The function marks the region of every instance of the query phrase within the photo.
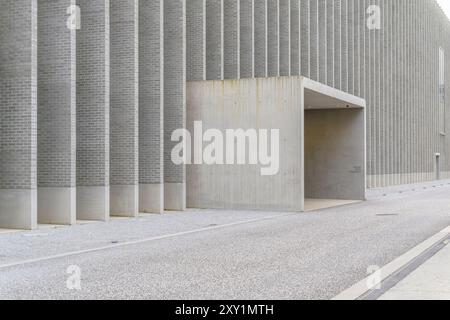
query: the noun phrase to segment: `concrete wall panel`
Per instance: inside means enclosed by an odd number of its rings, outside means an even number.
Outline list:
[[[305,198],[314,199],[365,200],[365,173],[364,169],[365,163],[365,148],[364,133],[365,115],[363,109],[342,110],[310,110],[305,112]]]
[[[272,176],[261,176],[259,165],[191,165],[187,167],[187,186],[188,207],[201,208],[228,208],[301,211],[303,207],[302,194],[302,169],[301,160],[302,110],[301,77],[288,78],[244,79],[237,81],[188,82],[188,130],[193,133],[193,121],[202,120],[204,132],[212,127],[221,130],[243,128],[280,129],[280,172]]]

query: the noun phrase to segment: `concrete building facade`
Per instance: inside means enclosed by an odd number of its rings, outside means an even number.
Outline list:
[[[0,0],[0,227],[34,229],[39,223],[74,224],[78,220],[108,220],[110,216],[135,216],[140,212],[158,212],[198,207],[305,210],[304,198],[364,199],[364,189],[431,180],[450,177],[449,102],[446,96],[450,67],[450,23],[435,0],[22,0]],[[175,165],[170,157],[176,142],[171,139],[174,129],[189,128],[199,119],[207,126],[220,129],[264,127],[280,130],[286,153],[281,152],[280,177],[268,178],[254,177],[253,168],[236,168]]]

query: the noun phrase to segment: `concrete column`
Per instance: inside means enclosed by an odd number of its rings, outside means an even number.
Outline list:
[[[254,0],[254,56],[254,63],[255,77],[267,77],[267,0]]]
[[[0,228],[33,229],[37,227],[37,211],[36,180],[37,162],[36,158],[37,140],[37,20],[37,0],[17,0],[15,1],[2,1],[0,16],[0,126],[0,222]]]
[[[301,75],[306,77],[310,77],[310,17],[310,0],[300,0],[300,13],[301,37]]]
[[[163,61],[164,50],[163,0],[155,0],[151,1],[140,1],[139,6],[139,194],[139,200],[140,212],[153,213],[162,213],[164,209],[164,142],[163,138],[164,100],[164,66]]]
[[[219,80],[223,79],[223,60],[224,56],[223,43],[223,39],[224,35],[223,30],[223,0],[206,0],[206,76],[207,80]]]
[[[164,0],[164,103],[164,170],[165,192],[165,209],[170,210],[184,210],[186,207],[186,174],[184,165],[176,165],[172,162],[171,155],[172,149],[178,142],[171,141],[171,136],[174,130],[186,128],[186,79],[185,56],[186,51],[185,36],[185,32],[186,28],[185,23],[185,0]]]
[[[279,32],[280,64],[280,76],[289,76],[291,71],[290,62],[291,61],[290,54],[290,48],[291,50],[290,41],[290,0],[279,0]]]
[[[254,33],[253,29],[254,25],[253,21],[254,17],[254,11],[253,0],[240,0],[240,72],[241,78],[254,78]]]
[[[278,77],[280,74],[280,61],[279,24],[279,0],[267,0],[267,38],[268,48],[267,55],[268,65],[268,77]]]
[[[187,81],[195,81],[206,80],[206,0],[191,0],[186,2],[186,57],[187,61],[186,65]]]
[[[225,0],[224,3],[224,79],[240,79],[240,6],[239,4],[240,0]]]
[[[48,224],[66,224],[70,225],[76,223],[76,79],[76,30],[67,28],[67,10],[70,6],[75,5],[75,0],[38,0],[38,133],[38,170],[37,174],[38,180],[38,222]]]
[[[300,75],[300,56],[301,52],[300,47],[300,37],[301,33],[300,28],[300,19],[299,0],[291,0],[290,7],[291,5],[290,14],[290,34],[291,56],[291,75],[294,76]]]
[[[77,218],[84,220],[108,220],[110,212],[110,192],[109,183],[110,179],[109,140],[110,102],[110,73],[109,62],[110,42],[109,30],[110,26],[109,19],[109,0],[76,0],[81,10],[81,29],[77,31],[77,177]]]
[[[139,80],[139,64],[138,60],[139,54],[138,50],[139,46],[139,22],[138,18],[139,8],[139,0],[115,0],[110,3],[111,25],[110,29],[111,53],[111,66],[110,71],[111,77],[110,126],[110,209],[112,216],[137,216],[139,211],[138,200],[139,193],[138,188],[139,171],[138,166],[138,146],[139,140],[138,136]]]

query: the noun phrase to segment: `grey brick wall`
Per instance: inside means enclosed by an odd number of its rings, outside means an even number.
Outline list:
[[[186,2],[186,63],[187,81],[206,80],[206,0],[191,0]]]
[[[327,62],[326,66],[327,80],[327,85],[334,87],[335,74],[334,73],[335,54],[334,25],[335,14],[334,9],[334,1],[326,1],[326,13],[327,17],[326,22],[326,39],[322,39],[327,42],[326,43],[327,59],[326,57]]]
[[[112,92],[110,86],[109,0],[76,0],[81,9],[81,27],[76,36],[66,28],[67,8],[74,0],[2,0],[0,15],[0,98],[1,150],[0,189],[35,189],[36,185],[70,187],[77,186],[107,186],[110,182],[117,184],[154,183],[180,183],[185,181],[185,167],[173,165],[170,156],[173,144],[170,139],[173,130],[185,127],[185,95],[186,65],[190,80],[204,79],[207,71],[210,79],[287,75],[299,73],[365,98],[367,103],[369,187],[427,180],[434,178],[434,153],[441,153],[441,171],[450,176],[450,139],[440,133],[442,120],[450,120],[447,98],[445,111],[439,108],[437,54],[441,46],[450,57],[449,22],[434,1],[414,0],[333,0],[207,0],[190,1],[174,0],[140,1],[139,12],[134,1],[122,0],[112,3]],[[382,30],[369,30],[366,25],[367,7],[376,3],[382,8]],[[450,63],[446,63],[446,78],[450,80]]]
[[[342,69],[341,65],[342,61],[341,57],[342,55],[342,37],[341,30],[342,32],[341,23],[342,18],[341,9],[342,0],[335,0],[334,3],[334,87],[341,90],[342,82],[341,84],[342,72],[341,74]],[[362,16],[364,20],[365,14],[363,10],[363,14]],[[366,8],[366,6],[363,7]]]
[[[171,152],[173,148],[177,143],[171,141],[172,132],[177,129],[185,128],[186,109],[186,79],[185,56],[186,49],[185,40],[185,1],[181,0],[164,0],[164,102],[164,179],[166,183],[181,183],[185,182],[185,170],[184,166],[178,166],[173,163],[171,159]]]
[[[300,0],[291,0],[290,20],[291,28],[290,36],[291,52],[291,76],[299,75],[300,73],[301,56],[300,39],[301,32],[300,27]]]
[[[306,77],[310,77],[310,0],[300,0],[301,34],[301,75]]]
[[[250,78],[254,77],[254,32],[253,28],[254,24],[253,21],[254,17],[253,0],[240,0],[240,74],[242,78]]]
[[[218,80],[223,79],[223,0],[207,0],[206,3],[206,80]]]
[[[255,0],[254,3],[254,67],[255,77],[267,77],[267,0]]]
[[[37,177],[37,63],[37,0],[18,0],[14,1],[2,0],[0,14],[0,154],[1,158],[0,171],[0,189],[36,189]]]
[[[67,19],[66,11],[69,6],[75,4],[75,0],[38,0],[38,126],[38,187],[75,187],[76,183],[76,97],[75,93],[76,77],[76,55],[75,30],[68,29],[66,25]]]
[[[280,57],[279,28],[279,0],[267,0],[267,41],[268,45],[267,52],[268,75],[272,77],[275,76],[279,76],[280,72],[279,67]]]
[[[139,140],[138,136],[139,124],[139,59],[139,22],[138,18],[139,0],[115,0],[110,2],[110,66],[110,85],[111,89],[110,112],[110,185],[137,185],[139,173],[138,166],[138,147]]]
[[[109,0],[76,0],[81,9],[81,29],[77,33],[77,186],[109,186],[109,146],[110,92],[109,55],[110,49],[109,36]]]
[[[340,39],[341,47],[341,90],[347,92],[348,92],[348,34],[348,14],[347,10],[348,4],[348,0],[341,0],[341,24],[340,22],[341,30],[341,35]]]
[[[140,1],[139,18],[139,134],[139,183],[144,184],[159,184],[163,183],[163,100],[164,95],[163,90],[164,69],[163,56],[164,52],[163,21],[163,0],[156,0],[152,1]]]
[[[240,79],[240,11],[239,0],[224,0],[224,79]],[[189,54],[187,54],[188,58]]]
[[[280,76],[290,76],[290,48],[291,50],[290,41],[290,0],[279,0],[279,36],[280,64]]]
[[[319,44],[318,42],[319,66],[318,70],[319,72],[319,82],[327,84],[327,62],[328,64],[327,57],[327,18],[328,20],[327,11],[327,0],[319,0],[318,7],[318,38]]]

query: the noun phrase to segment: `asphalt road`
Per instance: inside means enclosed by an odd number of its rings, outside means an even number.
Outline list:
[[[86,224],[73,227],[4,234],[0,234],[0,299],[329,299],[367,276],[367,268],[371,266],[383,266],[450,224],[450,180],[443,185],[429,184],[372,191],[369,195],[369,201],[342,207],[306,213],[291,213],[199,210],[155,216],[149,215],[135,219],[115,220],[109,223]],[[66,283],[71,274],[66,273],[70,265],[79,266],[81,290],[68,289]]]

